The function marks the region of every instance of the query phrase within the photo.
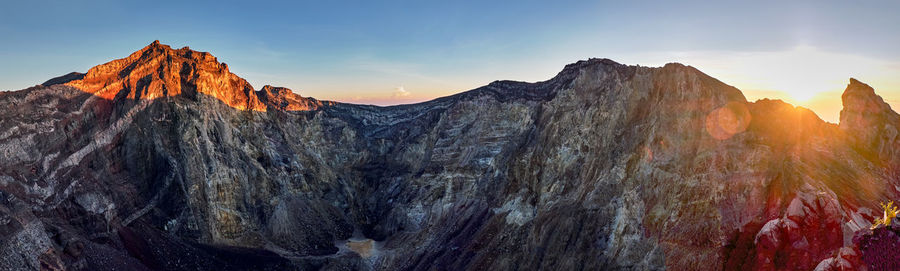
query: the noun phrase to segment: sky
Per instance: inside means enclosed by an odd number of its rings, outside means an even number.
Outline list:
[[[195,50],[210,52],[258,89],[267,84],[287,87],[304,96],[347,102],[384,105],[418,102],[469,90],[497,80],[541,81],[553,77],[566,64],[593,57],[608,58],[627,65],[660,66],[673,61],[692,66],[743,91],[748,100],[771,98],[810,108],[826,121],[837,122],[841,106],[840,95],[851,76],[867,83],[896,109],[900,100],[900,1],[435,1],[192,1],[4,1],[0,10],[0,90],[19,90],[72,71],[86,72],[90,67],[124,57],[157,39],[176,48],[188,46]]]

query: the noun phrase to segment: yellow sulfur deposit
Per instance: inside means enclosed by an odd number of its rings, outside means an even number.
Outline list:
[[[882,218],[876,218],[873,223],[871,229],[874,229],[880,225],[889,226],[891,219],[897,216],[900,211],[897,206],[893,206],[893,201],[889,201],[887,205],[882,203],[881,205],[884,211]]]

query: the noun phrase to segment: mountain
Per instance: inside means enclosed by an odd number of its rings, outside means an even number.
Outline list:
[[[86,74],[72,73],[24,90],[0,94],[0,269],[99,270],[280,270],[291,269],[422,270],[600,269],[679,270],[809,270],[859,266],[859,251],[851,240],[856,231],[870,226],[879,202],[898,198],[898,116],[868,85],[852,79],[844,93],[840,125],[823,122],[812,111],[775,100],[748,102],[740,91],[689,66],[673,63],[657,68],[623,65],[607,59],[592,59],[571,64],[550,80],[533,83],[497,81],[476,89],[422,103],[384,107],[323,101],[301,96],[288,89],[269,86],[256,90],[208,53],[171,48],[157,41],[125,58],[91,68]]]

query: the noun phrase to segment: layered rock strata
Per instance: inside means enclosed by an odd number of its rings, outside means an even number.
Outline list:
[[[492,270],[537,269],[808,270],[846,255],[854,232],[869,226],[878,202],[898,198],[897,114],[865,84],[852,79],[846,91],[840,125],[824,122],[809,110],[773,100],[747,101],[740,91],[689,66],[670,64],[656,68],[623,65],[604,58],[572,63],[548,81],[532,83],[500,81],[459,94],[417,104],[382,107],[320,101],[271,86],[256,90],[209,54],[154,43],[130,56],[95,67],[84,74],[71,74],[25,90],[0,93],[0,269],[229,269]]]

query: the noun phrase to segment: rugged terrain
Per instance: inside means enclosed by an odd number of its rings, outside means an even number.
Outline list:
[[[747,101],[740,91],[689,66],[670,64],[657,68],[623,65],[607,59],[593,59],[568,65],[551,80],[533,83],[499,81],[459,94],[417,104],[382,107],[321,101],[300,96],[288,89],[268,86],[256,90],[208,53],[170,47],[155,42],[127,57],[94,67],[84,74],[72,73],[21,91],[0,92],[0,269],[101,270],[117,269],[262,270],[307,269],[410,270],[577,270],[581,269],[692,270],[803,270],[854,267],[847,255],[859,253],[852,240],[855,231],[869,227],[879,202],[898,198],[900,159],[897,128],[900,118],[868,85],[851,79],[844,94],[840,125],[824,122],[811,111],[774,100]]]

